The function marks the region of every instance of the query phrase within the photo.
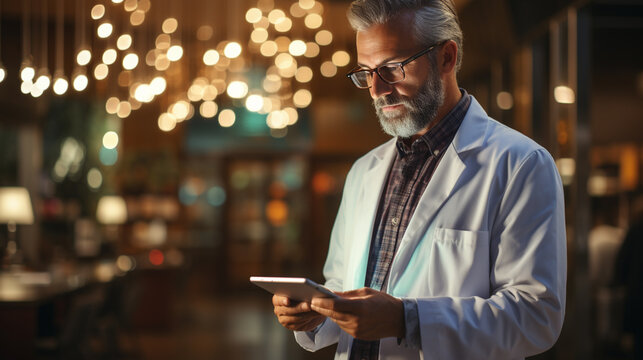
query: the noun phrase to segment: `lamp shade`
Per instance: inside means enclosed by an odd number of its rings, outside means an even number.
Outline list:
[[[103,224],[124,224],[127,220],[127,211],[126,204],[123,198],[119,196],[102,196],[98,203],[96,215],[98,221]]]
[[[29,192],[24,187],[0,187],[0,223],[31,224],[34,222],[34,217]]]

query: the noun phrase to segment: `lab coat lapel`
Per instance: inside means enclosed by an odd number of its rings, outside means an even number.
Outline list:
[[[364,283],[370,245],[375,217],[387,175],[395,155],[396,147],[394,138],[373,152],[372,166],[363,173],[364,180],[363,181],[364,186],[360,190],[358,203],[361,206],[355,210],[360,213],[355,217],[357,220],[355,225],[354,238],[352,242],[351,254],[347,270],[347,279],[351,279],[346,283],[346,289],[353,289],[363,287]]]
[[[406,268],[411,262],[415,250],[428,231],[434,226],[433,222],[439,210],[449,197],[466,167],[466,163],[462,160],[461,153],[482,145],[486,136],[487,118],[486,113],[472,96],[470,107],[454,139],[445,152],[419,202],[414,212],[392,264],[389,277],[388,289],[394,296],[396,291],[405,292],[405,285],[403,284],[397,289],[398,282]]]

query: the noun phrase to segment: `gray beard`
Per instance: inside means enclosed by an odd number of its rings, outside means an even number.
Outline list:
[[[438,72],[432,72],[431,76],[428,80],[420,89],[414,98],[391,94],[377,98],[373,102],[381,126],[384,132],[392,136],[397,136],[403,138],[409,138],[427,127],[435,118],[440,107],[444,101],[444,89],[440,78]],[[385,113],[382,109],[386,105],[402,104],[405,109],[400,111],[390,111]]]

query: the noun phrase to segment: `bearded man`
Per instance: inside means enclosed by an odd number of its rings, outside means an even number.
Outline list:
[[[519,359],[545,351],[555,343],[563,323],[565,303],[566,249],[563,191],[559,175],[550,154],[532,140],[488,117],[476,99],[458,86],[456,75],[462,60],[462,32],[451,0],[357,0],[352,3],[347,16],[356,32],[357,66],[347,75],[357,87],[369,90],[382,129],[394,138],[357,160],[347,176],[341,204],[332,233],[324,272],[327,287],[339,294],[339,298],[316,298],[309,302],[297,302],[282,296],[273,296],[274,312],[282,325],[294,331],[297,342],[310,352],[337,343],[336,359]]]

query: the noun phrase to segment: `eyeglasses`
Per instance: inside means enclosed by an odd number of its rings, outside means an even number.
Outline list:
[[[373,72],[377,73],[381,80],[388,84],[392,84],[405,80],[405,75],[404,66],[431,51],[436,47],[445,43],[445,41],[432,45],[401,62],[388,63],[380,66],[374,69],[366,69],[357,67],[350,71],[346,76],[351,79],[355,86],[361,89],[366,89],[371,87],[373,82]]]

